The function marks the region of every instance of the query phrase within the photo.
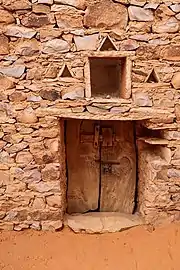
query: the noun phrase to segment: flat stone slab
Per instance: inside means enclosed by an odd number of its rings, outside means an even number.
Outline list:
[[[92,234],[95,233],[101,233],[116,232],[120,231],[136,226],[144,224],[144,222],[142,218],[137,214],[132,215],[130,214],[119,213],[113,212],[114,213],[108,212],[90,212],[92,213],[80,214],[74,214],[70,215],[66,214],[65,218],[64,225],[67,226],[77,233],[81,233],[83,232]]]

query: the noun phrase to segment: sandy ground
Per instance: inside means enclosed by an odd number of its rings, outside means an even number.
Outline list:
[[[99,235],[95,235],[75,234],[67,229],[57,233],[28,231],[20,232],[4,232],[0,233],[0,269],[7,270],[28,270],[32,269],[43,270],[105,270],[140,270],[180,270],[180,225],[175,224],[165,227],[159,228],[151,232],[145,227],[138,227],[119,233]]]

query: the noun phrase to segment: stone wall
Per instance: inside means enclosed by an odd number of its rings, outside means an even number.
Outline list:
[[[154,0],[149,1],[141,0],[105,0],[101,1],[69,0],[0,0],[0,124],[0,229],[20,230],[26,228],[42,229],[47,230],[51,229],[56,230],[62,227],[62,221],[65,208],[65,176],[63,128],[59,119],[65,117],[87,119],[135,120],[139,122],[145,127],[152,130],[161,130],[160,140],[146,139],[138,141],[139,170],[138,197],[138,210],[149,220],[154,220],[163,217],[173,219],[179,219],[180,201],[179,195],[180,181],[180,124],[180,40],[179,36],[180,28],[180,7],[179,0],[166,1]],[[131,84],[131,93],[130,98],[122,99],[106,99],[85,97],[87,85],[86,78],[86,65],[87,57],[98,51],[105,37],[111,41],[117,54],[128,55],[132,63]]]

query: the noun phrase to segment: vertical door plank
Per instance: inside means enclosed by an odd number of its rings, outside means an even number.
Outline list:
[[[132,213],[134,208],[135,200],[136,174],[136,157],[134,141],[133,132],[133,124],[130,122],[115,122],[111,122],[103,123],[112,127],[114,131],[116,140],[112,147],[105,147],[101,146],[101,181],[100,204],[100,211],[109,212],[115,212]]]
[[[94,122],[86,120],[85,121],[77,120],[68,120],[66,128],[66,145],[67,157],[68,179],[68,185],[67,198],[68,206],[67,211],[69,214],[74,213],[82,213],[86,212],[90,210],[95,210],[98,208],[99,188],[99,178],[100,166],[98,162],[95,161],[99,159],[99,148],[95,148],[92,141],[81,141],[80,136],[80,128],[83,134],[94,134]]]

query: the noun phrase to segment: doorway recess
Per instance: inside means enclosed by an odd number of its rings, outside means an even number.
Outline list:
[[[129,214],[133,213],[135,202],[136,176],[136,155],[134,141],[133,123],[129,121],[104,121],[82,120],[68,119],[66,122],[66,129],[65,133],[66,139],[66,150],[68,183],[67,194],[67,214],[94,212],[116,212]]]

